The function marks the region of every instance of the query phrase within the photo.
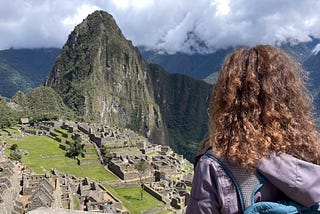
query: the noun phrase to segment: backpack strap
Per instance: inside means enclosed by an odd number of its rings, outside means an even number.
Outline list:
[[[241,190],[243,197],[244,203],[246,208],[250,206],[254,203],[255,199],[255,196],[258,191],[262,187],[263,183],[259,178],[261,176],[257,175],[257,172],[250,173],[246,171],[246,169],[241,166],[236,164],[232,164],[224,158],[220,159],[232,173],[236,180]]]
[[[241,193],[241,189],[236,179],[232,173],[221,160],[216,157],[212,154],[208,152],[207,152],[203,155],[205,155],[210,158],[217,162],[222,168],[228,176],[232,181],[236,189],[236,191],[239,197],[240,205],[243,212],[245,210],[245,206],[242,191]]]
[[[256,193],[260,190],[267,180],[263,175],[256,171],[256,173],[250,174],[246,173],[242,167],[237,166],[229,164],[226,160],[220,159],[215,156],[212,152],[212,150],[208,150],[203,154],[205,155],[213,160],[220,165],[223,170],[231,180],[236,190],[242,210],[244,210],[255,203],[255,197]]]

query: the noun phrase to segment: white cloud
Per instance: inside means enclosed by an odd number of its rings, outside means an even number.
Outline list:
[[[70,1],[58,0],[53,1],[47,0],[40,1],[34,0],[10,0],[1,2],[0,13],[0,49],[4,49],[12,47],[17,48],[52,47],[61,47],[66,42],[68,34],[72,31],[74,27],[82,21],[87,15],[95,10],[101,8],[95,4],[89,4],[90,1],[80,0],[68,0]]]
[[[170,52],[180,51],[185,52],[195,51],[200,52],[207,52],[230,46],[245,45],[254,45],[258,43],[273,44],[289,41],[309,41],[311,36],[320,38],[320,18],[318,14],[320,10],[320,1],[316,0],[217,0],[160,0],[45,0],[41,1],[33,0],[3,0],[0,9],[0,49],[12,47],[61,47],[66,41],[68,34],[73,30],[74,26],[82,21],[88,14],[97,9],[102,9],[113,15],[125,36],[135,44]]]
[[[66,26],[68,29],[73,27],[82,22],[83,19],[89,14],[95,11],[100,9],[100,8],[94,5],[84,4],[77,8],[76,9],[75,13],[70,16],[68,16],[62,19],[62,24]]]

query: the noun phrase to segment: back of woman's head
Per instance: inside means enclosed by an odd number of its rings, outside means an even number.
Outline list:
[[[320,159],[319,149],[318,132],[312,118],[312,99],[305,86],[304,82],[306,78],[305,73],[297,63],[281,50],[267,45],[259,45],[252,48],[237,49],[226,58],[221,70],[219,77],[213,91],[211,101],[210,111],[209,140],[208,142],[213,148],[219,157],[223,155],[230,159],[235,159],[249,169],[254,169],[259,159],[264,156],[268,156],[274,152],[284,152],[301,158],[309,161],[319,163]]]

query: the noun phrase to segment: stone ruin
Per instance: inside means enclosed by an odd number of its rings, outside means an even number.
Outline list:
[[[35,174],[29,169],[17,162],[12,161],[6,158],[1,158],[0,163],[0,207],[1,213],[19,214],[31,211],[41,207],[50,208],[60,208],[80,210],[90,211],[104,213],[128,213],[124,210],[120,201],[113,196],[100,184],[86,178],[80,179],[65,174],[61,174],[53,170],[54,175],[50,176],[46,175],[39,175]]]
[[[137,170],[134,169],[134,165],[139,161],[144,160],[149,164],[149,170],[143,175],[146,189],[149,193],[169,206],[179,210],[184,210],[189,197],[189,193],[185,187],[191,185],[192,179],[192,175],[184,173],[181,166],[185,161],[182,155],[179,155],[173,152],[170,147],[161,145],[150,144],[148,140],[127,129],[121,130],[117,128],[111,128],[107,126],[97,126],[80,123],[69,122],[59,123],[48,122],[40,126],[46,130],[53,130],[57,127],[61,127],[71,133],[79,135],[84,139],[91,142],[99,150],[104,147],[109,147],[113,155],[111,162],[107,165],[108,169],[126,183],[135,183],[139,182],[139,176]],[[63,207],[69,209],[74,209],[74,201],[77,200],[81,205],[81,209],[93,211],[98,210],[102,212],[117,213],[121,210],[120,202],[116,200],[98,200],[104,197],[101,189],[102,185],[93,184],[87,179],[77,179],[71,176],[65,175],[60,175],[58,172],[53,185],[56,189],[59,182],[61,194],[59,203]],[[42,181],[45,188],[40,188],[33,198],[35,202],[28,205],[32,209],[40,206],[49,207],[57,203],[50,198],[47,193],[51,193],[47,183]],[[16,207],[22,207],[25,205],[17,200]],[[45,201],[40,202],[40,198],[45,198]],[[174,177],[178,182],[170,180]],[[153,156],[148,156],[151,152]],[[39,176],[37,180],[41,180]]]
[[[104,146],[113,147],[120,147],[135,146],[136,142],[140,139],[139,138],[136,133],[128,129],[122,129],[106,126],[99,126],[89,125],[86,123],[78,123],[78,129],[89,136],[90,140],[94,142],[100,149]]]
[[[150,193],[152,195],[159,200],[163,201],[164,203],[173,207],[176,209],[184,209],[187,205],[190,196],[188,191],[187,190],[187,185],[182,181],[177,181],[167,180],[166,179],[156,182],[152,182],[145,186],[146,191]]]

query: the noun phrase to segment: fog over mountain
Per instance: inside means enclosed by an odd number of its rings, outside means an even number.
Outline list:
[[[62,47],[63,43],[67,40],[67,36],[73,29],[80,22],[89,14],[98,9],[106,11],[114,17],[126,37],[131,40],[135,46],[144,46],[148,49],[153,49],[170,53],[180,52],[187,53],[208,53],[213,52],[217,49],[246,45],[254,45],[258,43],[271,44],[277,44],[285,42],[293,43],[310,41],[311,37],[320,39],[320,18],[318,14],[320,7],[320,1],[314,0],[307,0],[303,1],[297,0],[231,0],[203,0],[199,1],[187,0],[163,0],[159,1],[153,0],[71,0],[67,1],[59,0],[52,1],[48,0],[39,1],[35,0],[19,0],[13,1],[5,0],[0,3],[0,49],[17,48]]]

